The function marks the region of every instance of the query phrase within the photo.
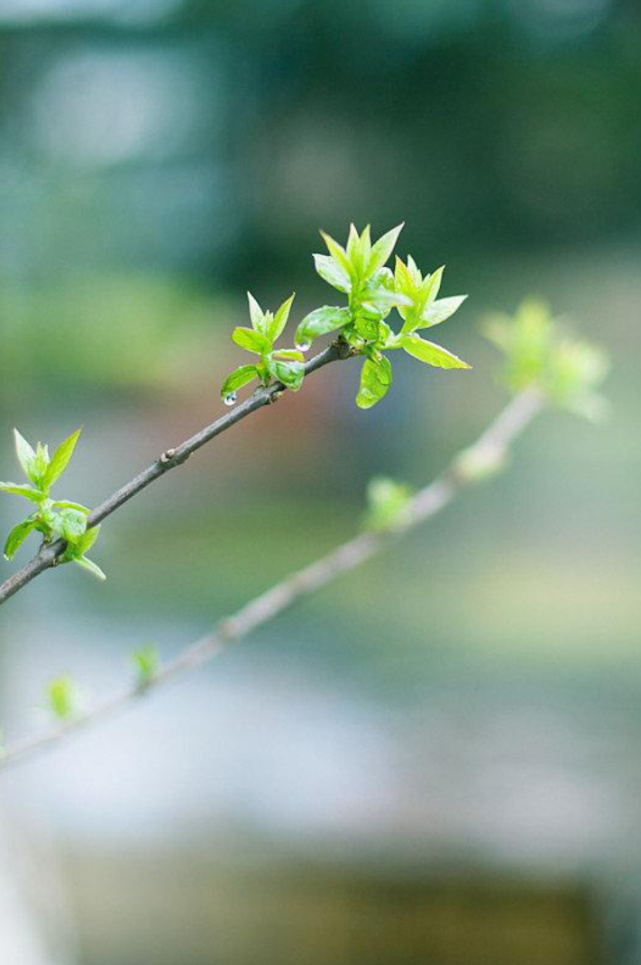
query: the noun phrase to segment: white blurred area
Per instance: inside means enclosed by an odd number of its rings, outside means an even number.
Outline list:
[[[602,706],[597,715],[531,688],[528,695],[506,686],[438,682],[410,707],[395,707],[324,678],[300,661],[269,658],[269,638],[262,654],[246,661],[234,654],[221,658],[208,670],[141,701],[133,710],[2,776],[5,799],[23,823],[20,851],[33,851],[39,889],[54,906],[63,935],[71,922],[80,928],[84,943],[94,950],[106,930],[126,963],[151,952],[153,940],[135,925],[144,919],[166,943],[164,963],[180,952],[182,918],[193,914],[194,943],[207,949],[214,911],[225,920],[226,902],[253,901],[251,879],[279,867],[311,867],[438,876],[440,868],[513,875],[524,881],[586,881],[636,862],[631,842],[639,839],[641,778],[624,720],[613,706]],[[86,622],[52,637],[52,627],[32,618],[19,627],[20,647],[10,647],[13,720],[18,731],[33,728],[32,708],[42,680],[68,665],[96,696],[124,682],[125,658],[113,649],[114,627]],[[33,946],[33,965],[68,965],[74,958],[57,959],[40,903],[30,893],[18,896],[14,875],[0,893],[0,916],[9,916],[18,942],[23,934]],[[54,839],[61,864],[55,877],[42,872],[55,864],[43,840]],[[176,638],[185,628],[162,626],[155,637]],[[299,643],[302,656],[315,632],[312,623]],[[119,631],[124,648],[136,626]],[[31,959],[20,956],[6,960],[31,965]],[[238,884],[238,875],[249,875],[250,885]]]
[[[60,879],[57,861],[52,851],[49,835],[51,828],[39,821],[27,820],[12,807],[3,806],[0,815],[0,960],[8,965],[73,965],[78,961],[69,914],[68,895]]]

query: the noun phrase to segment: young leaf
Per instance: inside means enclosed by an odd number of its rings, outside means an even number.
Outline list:
[[[408,255],[407,260],[407,267],[412,279],[415,286],[420,287],[423,281],[423,278],[421,273],[417,266],[415,261],[411,255]]]
[[[35,520],[31,519],[26,519],[14,527],[9,534],[5,543],[4,552],[5,559],[10,560],[14,557],[15,553],[35,527]]]
[[[82,431],[82,426],[66,439],[55,451],[43,475],[42,484],[44,488],[48,490],[51,485],[61,477],[67,467],[72,456],[79,438]]]
[[[238,368],[231,373],[224,381],[221,388],[221,395],[223,398],[235,392],[258,376],[257,366],[253,365],[246,365]]]
[[[283,360],[305,362],[305,357],[301,350],[280,349],[272,353],[272,357],[275,359],[279,359]]]
[[[414,335],[406,335],[401,342],[402,346],[406,352],[421,361],[432,366],[447,369],[468,369],[472,367],[456,356],[440,346]]]
[[[350,232],[346,251],[352,268],[352,274],[357,278],[363,280],[367,277],[366,272],[366,267],[368,264],[371,252],[370,226],[368,224],[359,237],[356,227],[352,224],[350,227]]]
[[[461,295],[440,299],[435,301],[424,310],[417,325],[413,327],[413,330],[429,327],[439,324],[451,317],[460,307],[466,299],[468,295]]]
[[[306,344],[318,337],[329,333],[341,328],[350,322],[351,316],[350,309],[328,306],[324,306],[311,312],[300,323],[296,332],[296,343],[300,345]]]
[[[378,359],[366,357],[361,373],[360,389],[356,398],[356,405],[363,409],[372,408],[388,391],[392,382],[392,365],[384,355]]]
[[[35,457],[32,468],[33,480],[35,484],[42,489],[47,489],[45,478],[48,468],[50,460],[47,445],[43,446],[40,442],[37,445]]]
[[[51,681],[47,688],[47,705],[52,714],[61,721],[66,721],[78,713],[79,707],[79,695],[75,684],[70,676],[61,676]]]
[[[392,253],[396,245],[399,236],[404,226],[403,222],[396,227],[392,229],[385,234],[376,242],[372,248],[366,270],[366,274],[368,278],[385,265]]]
[[[338,264],[329,256],[318,254],[314,254],[313,256],[317,273],[331,286],[344,293],[349,293],[351,290],[351,282],[348,276]]]
[[[271,347],[271,340],[265,335],[246,327],[236,327],[232,334],[232,340],[240,347],[255,354],[262,355],[269,351]]]
[[[100,532],[101,526],[97,525],[85,531],[76,542],[73,548],[76,556],[79,557],[83,556],[93,546],[97,540]]]
[[[7,493],[21,496],[35,503],[40,503],[46,498],[46,494],[41,491],[30,487],[17,484],[10,482],[0,482],[0,490]]]
[[[87,523],[87,516],[82,512],[72,509],[64,509],[52,516],[51,527],[54,533],[59,537],[74,545],[77,544],[86,531]]]
[[[350,278],[351,272],[351,264],[345,249],[326,233],[321,230],[320,233],[326,245],[330,255],[334,261],[345,274]]]
[[[95,563],[86,557],[85,556],[73,560],[75,563],[90,573],[95,577],[101,581],[105,581],[107,578],[103,570]]]
[[[264,313],[259,304],[251,293],[247,291],[249,305],[250,317],[253,329],[260,334],[265,334],[264,317]]]
[[[269,366],[270,374],[276,379],[281,382],[290,390],[296,392],[301,388],[305,372],[305,368],[303,363],[297,361],[285,362],[272,359]]]
[[[436,300],[440,289],[444,270],[444,266],[441,266],[433,273],[425,277],[421,285],[421,290],[422,300],[424,305],[429,305]]]
[[[31,481],[35,483],[34,474],[34,466],[36,458],[36,453],[34,449],[20,433],[17,429],[14,428],[14,434],[16,454],[20,465],[27,478]]]
[[[403,261],[396,255],[395,264],[395,284],[396,290],[408,294],[413,294],[417,286],[413,275]]]
[[[91,510],[83,505],[72,501],[63,500],[61,501],[54,501],[53,506],[58,509],[72,509],[85,514],[86,515],[90,514]]]
[[[277,311],[268,329],[267,334],[272,343],[276,341],[282,333],[286,325],[295,296],[295,293],[292,294],[280,307]]]

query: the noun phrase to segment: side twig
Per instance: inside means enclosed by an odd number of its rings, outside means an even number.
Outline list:
[[[73,734],[115,714],[134,704],[140,696],[158,688],[198,668],[231,644],[240,640],[290,607],[301,598],[316,592],[346,573],[358,567],[383,549],[393,540],[434,516],[451,502],[459,490],[478,478],[478,467],[500,465],[512,444],[544,406],[544,398],[539,392],[528,390],[515,397],[503,410],[483,435],[437,479],[418,492],[405,507],[402,518],[392,531],[363,533],[342,544],[318,560],[289,576],[247,604],[233,615],[221,621],[213,632],[202,638],[160,669],[143,687],[132,685],[105,699],[84,715],[8,746],[0,759],[0,769],[25,760],[64,741]]]
[[[169,471],[183,464],[192,454],[255,411],[275,401],[287,390],[281,382],[276,382],[267,387],[259,387],[244,402],[176,447],[167,449],[156,461],[100,504],[88,517],[88,527],[96,526],[138,494]],[[0,606],[38,576],[59,563],[66,546],[64,540],[58,540],[41,549],[33,559],[0,586]],[[349,346],[339,342],[333,344],[306,363],[304,372],[308,375],[337,360],[347,358],[350,353]]]

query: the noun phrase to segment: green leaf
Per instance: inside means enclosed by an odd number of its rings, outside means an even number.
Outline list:
[[[433,273],[425,277],[421,285],[421,292],[424,305],[428,305],[435,301],[440,290],[444,269],[443,265]]]
[[[34,474],[34,468],[36,457],[36,453],[34,449],[20,433],[15,427],[14,434],[16,454],[20,465],[27,478],[35,483]]]
[[[269,366],[270,374],[276,379],[281,382],[290,390],[296,392],[301,388],[305,373],[305,367],[303,363],[297,361],[285,362],[272,359]]]
[[[52,506],[58,509],[72,509],[85,514],[85,515],[89,515],[91,511],[89,508],[83,505],[72,501],[63,500],[61,501],[53,501]]]
[[[85,531],[76,542],[73,548],[76,557],[81,557],[94,545],[98,538],[100,532],[101,526],[97,525]]]
[[[331,286],[344,293],[349,293],[351,290],[351,282],[346,272],[342,270],[330,256],[315,254],[313,256],[317,273]]]
[[[276,359],[305,362],[305,357],[302,351],[296,350],[282,349],[284,350],[278,350],[272,353],[272,357]]]
[[[463,361],[455,355],[438,345],[414,335],[405,335],[402,341],[402,346],[406,352],[421,361],[432,366],[447,369],[468,369],[472,367]]]
[[[75,716],[79,710],[79,694],[76,686],[72,678],[65,675],[52,680],[47,687],[47,705],[52,714],[60,720],[65,721]]]
[[[337,265],[345,274],[349,278],[351,274],[351,265],[350,260],[345,249],[326,233],[321,230],[320,233],[327,247],[331,257]]]
[[[362,314],[359,314],[354,321],[354,329],[363,340],[370,341],[377,341],[379,334],[379,330],[380,318],[377,314],[373,317]]]
[[[409,295],[413,295],[417,287],[414,275],[398,256],[396,256],[395,263],[395,286],[397,291],[403,292]],[[421,281],[417,282],[420,286]]]
[[[367,358],[364,363],[361,373],[360,389],[356,398],[356,403],[359,408],[366,409],[370,408],[383,398],[390,388],[392,381],[392,369],[391,364],[385,356],[381,356],[379,359]]]
[[[55,534],[71,544],[77,544],[86,531],[87,525],[87,517],[84,512],[79,511],[72,509],[64,509],[54,515],[51,525]]]
[[[264,313],[261,307],[254,297],[250,292],[247,292],[249,305],[250,317],[253,329],[260,334],[265,334]]]
[[[352,268],[352,274],[364,281],[366,277],[366,267],[369,261],[371,250],[370,225],[366,226],[360,236],[352,223],[350,230],[346,251]]]
[[[369,277],[385,265],[392,253],[396,245],[399,236],[404,226],[404,222],[397,226],[386,233],[376,242],[372,248],[366,270],[366,276]]]
[[[137,681],[139,687],[146,687],[152,680],[157,673],[160,667],[160,660],[156,650],[152,645],[148,645],[132,653],[131,657],[136,675]]]
[[[63,474],[69,463],[74,451],[82,430],[82,426],[66,439],[55,451],[43,475],[42,484],[44,488],[48,489]]]
[[[238,368],[231,373],[224,381],[221,388],[221,397],[225,397],[235,392],[258,376],[258,371],[256,365],[246,365]]]
[[[413,330],[433,326],[441,323],[453,315],[460,307],[467,298],[467,294],[440,299],[435,301],[424,310],[420,318],[418,325],[414,326]]]
[[[281,335],[287,323],[292,304],[295,298],[295,293],[292,294],[280,307],[277,311],[268,329],[267,334],[272,343]]]
[[[0,490],[10,494],[18,495],[28,499],[35,503],[41,503],[46,497],[46,493],[30,487],[10,482],[0,482]]]
[[[236,327],[232,334],[232,340],[240,347],[248,351],[262,356],[271,350],[271,341],[267,336],[246,327]]]
[[[5,543],[4,550],[5,559],[12,560],[16,552],[35,527],[35,520],[31,519],[26,519],[14,527],[9,534]]]
[[[300,323],[296,332],[296,343],[300,345],[306,344],[318,337],[340,329],[351,321],[351,313],[349,309],[329,306],[324,306],[311,312]]]
[[[100,581],[105,581],[107,578],[103,570],[94,562],[86,557],[85,556],[73,560],[75,563],[84,569]]]
[[[43,446],[40,442],[37,445],[35,458],[32,471],[35,485],[44,490],[48,490],[45,479],[50,460],[47,445]]]

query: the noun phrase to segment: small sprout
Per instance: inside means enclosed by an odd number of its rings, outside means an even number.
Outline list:
[[[248,292],[250,316],[252,327],[237,327],[232,334],[233,341],[240,347],[260,357],[260,361],[239,367],[224,380],[221,389],[221,396],[226,406],[233,406],[237,400],[239,389],[257,378],[265,387],[273,380],[281,382],[285,387],[295,391],[300,389],[305,374],[304,359],[300,349],[275,349],[274,344],[285,328],[295,295],[290,296],[275,313],[264,312],[254,297]]]
[[[151,645],[147,645],[139,650],[132,653],[131,657],[136,677],[137,684],[140,689],[147,687],[157,673],[160,667],[160,660],[156,649]]]
[[[548,307],[540,302],[530,300],[522,303],[513,318],[506,316],[494,316],[486,323],[485,334],[505,356],[503,380],[513,393],[533,387],[544,393],[552,404],[593,420],[602,418],[607,412],[607,400],[597,391],[607,374],[609,367],[607,356],[599,347],[589,342],[571,337],[561,322],[553,317]]]
[[[47,699],[46,709],[57,719],[64,722],[78,716],[81,711],[81,694],[72,678],[65,674],[53,680],[48,684],[46,693]]]
[[[376,532],[389,531],[399,527],[404,521],[405,513],[412,496],[412,491],[407,485],[385,477],[375,477],[369,483],[367,489],[367,501],[368,507],[364,522],[366,529]]]
[[[99,525],[87,530],[85,518],[85,530],[74,540],[67,536],[68,541],[64,556],[65,561],[72,561],[98,579],[102,581],[106,580],[106,575],[96,563],[86,557],[85,553],[93,546],[97,539],[101,528]]]
[[[53,500],[50,495],[51,486],[60,479],[70,462],[82,430],[78,429],[62,442],[50,459],[47,446],[38,443],[35,450],[16,428],[14,432],[17,459],[31,486],[12,483],[0,483],[0,490],[25,498],[37,506],[36,511],[12,529],[5,542],[4,553],[6,559],[11,560],[31,532],[35,531],[41,534],[45,543],[50,543],[57,538],[65,540],[68,545],[62,561],[72,559],[104,580],[104,574],[97,566],[83,557],[84,550],[79,550],[80,544],[86,548],[94,543],[98,532],[97,528],[91,531],[91,538],[87,532],[87,519],[91,510],[81,504],[66,500]]]

